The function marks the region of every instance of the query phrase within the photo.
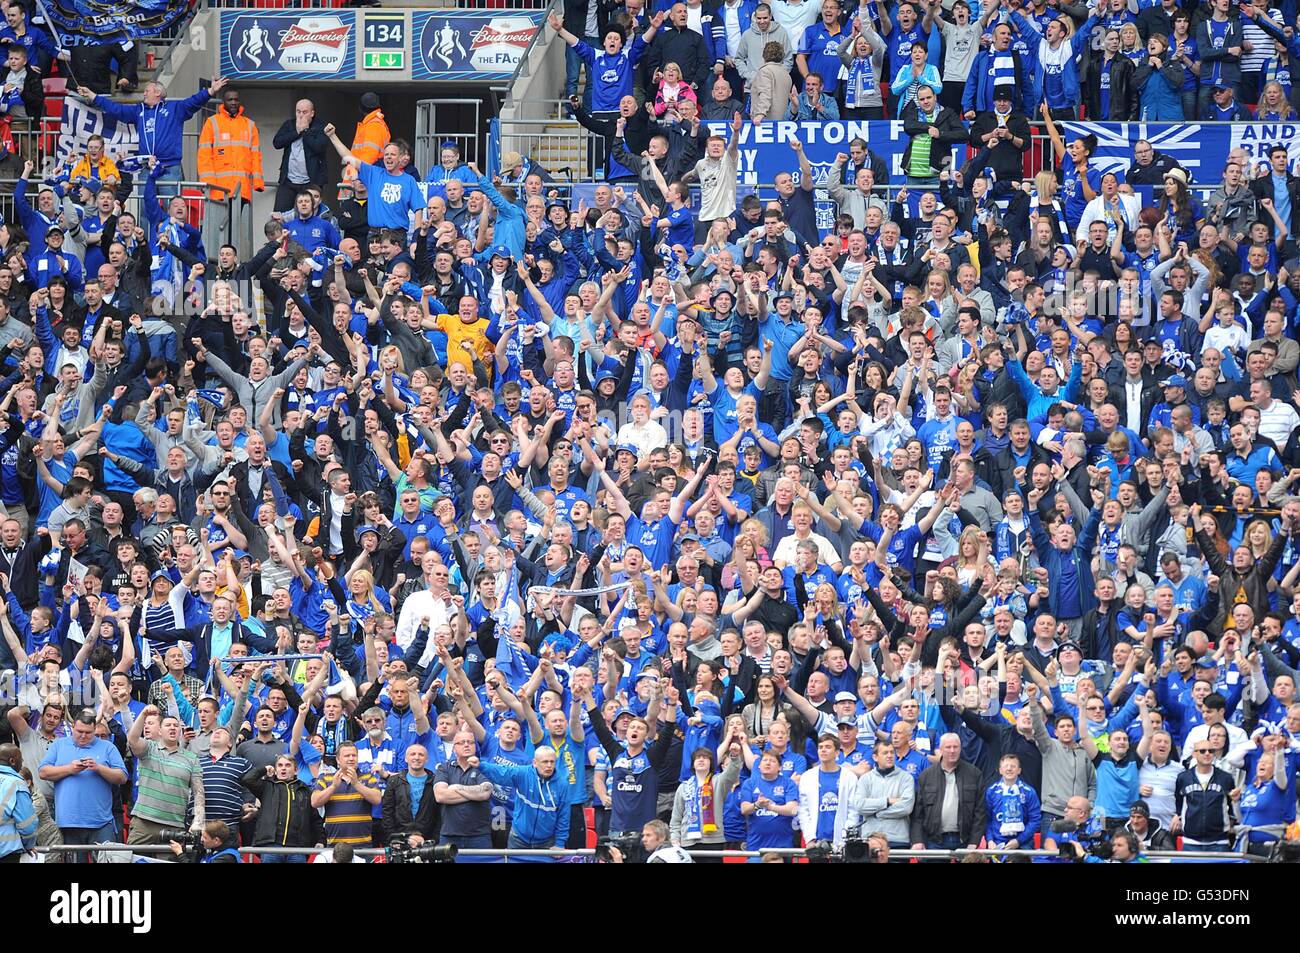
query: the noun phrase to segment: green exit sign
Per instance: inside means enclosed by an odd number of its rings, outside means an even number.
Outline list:
[[[404,68],[404,51],[368,51],[364,53],[363,68],[369,70],[400,70]]]

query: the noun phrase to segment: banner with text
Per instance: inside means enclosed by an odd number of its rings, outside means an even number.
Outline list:
[[[1293,165],[1300,161],[1300,123],[1104,123],[1070,122],[1063,125],[1067,142],[1090,133],[1097,136],[1099,146],[1094,158],[1103,171],[1126,171],[1133,161],[1134,146],[1141,139],[1149,141],[1156,150],[1173,158],[1191,173],[1194,182],[1209,183],[1218,182],[1230,151],[1241,147],[1255,163],[1266,162],[1268,149],[1279,142],[1288,148]],[[779,172],[791,172],[799,180],[798,158],[788,144],[795,138],[802,142],[817,184],[823,184],[838,153],[848,153],[848,143],[859,137],[889,165],[892,182],[902,183],[902,158],[909,142],[900,121],[843,120],[819,122],[782,121],[742,125],[738,164],[739,181],[744,184],[771,184]],[[960,168],[970,152],[965,145],[954,150],[954,168]],[[728,138],[728,124],[719,120],[706,123],[712,131]]]
[[[221,15],[221,75],[232,80],[298,81],[327,79],[352,80],[356,73],[356,12],[352,10],[302,11],[287,13],[222,10]]]
[[[105,141],[105,153],[115,160],[137,153],[139,143],[137,129],[133,123],[118,121],[95,107],[72,96],[64,97],[55,165],[70,167],[85,154],[87,142],[92,135],[101,135]]]
[[[1269,149],[1276,144],[1287,146],[1293,167],[1300,159],[1300,122],[1218,123],[1064,123],[1064,138],[1068,141],[1090,133],[1097,137],[1098,148],[1094,158],[1103,171],[1126,172],[1133,162],[1134,147],[1139,140],[1148,140],[1155,150],[1172,158],[1189,171],[1194,182],[1212,185],[1220,180],[1230,151],[1241,147],[1255,164],[1267,163]]]
[[[510,78],[541,25],[544,14],[540,11],[512,11],[507,15],[494,11],[417,11],[412,12],[412,76],[414,80],[433,81],[477,80],[496,81]]]
[[[133,0],[129,5],[116,0],[43,0],[39,10],[57,32],[61,44],[67,46],[104,44],[155,36],[163,33],[181,21],[190,9],[189,0]]]

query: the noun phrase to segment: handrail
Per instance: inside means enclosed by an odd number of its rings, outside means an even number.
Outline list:
[[[941,860],[956,861],[965,856],[1035,858],[1058,858],[1058,852],[1044,849],[1023,849],[1011,850],[991,848],[969,849],[890,849],[890,860]],[[539,849],[490,848],[467,848],[458,850],[457,856],[496,857],[554,857],[558,859],[591,858],[596,852],[592,849],[543,848]],[[1266,863],[1268,858],[1237,851],[1221,852],[1193,851],[1144,851],[1142,857],[1152,860],[1181,860],[1226,863]],[[171,847],[163,845],[134,845],[118,843],[46,845],[34,848],[35,852],[46,854],[110,852],[128,852],[142,854],[171,854]],[[686,849],[686,853],[695,858],[739,858],[754,859],[774,854],[783,857],[806,858],[807,848],[776,848],[762,851]],[[237,848],[240,854],[249,856],[318,855],[333,849],[326,847],[301,847],[267,846]],[[383,856],[386,852],[383,848],[364,847],[353,850],[355,855],[365,857]]]
[[[528,75],[528,65],[533,50],[539,43],[543,46],[549,45],[548,25],[546,21],[553,9],[562,13],[562,5],[549,0],[543,0],[545,13],[542,21],[520,57],[506,87],[506,98],[500,105],[498,112],[513,105],[514,88],[517,82],[524,76]]]

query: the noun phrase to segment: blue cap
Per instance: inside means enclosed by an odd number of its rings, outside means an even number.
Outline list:
[[[379,531],[374,525],[360,525],[355,530],[355,539],[360,542],[362,535],[368,532],[375,533],[378,537]]]
[[[603,367],[596,372],[595,381],[597,385],[607,380],[617,380],[619,375],[612,370]]]
[[[492,248],[491,257],[501,257],[506,259],[510,259],[513,257],[508,247],[503,245],[497,245]]]
[[[165,579],[174,585],[174,581],[168,572],[164,569],[156,569],[150,576],[150,582],[160,579]]]
[[[1198,667],[1208,669],[1214,669],[1218,667],[1218,664],[1214,658],[1207,655],[1198,659],[1195,664]]]
[[[658,681],[659,679],[659,674],[652,669],[648,668],[644,668],[636,676],[635,681],[638,681],[649,678]]]
[[[1162,386],[1167,387],[1179,387],[1186,388],[1187,384],[1186,378],[1182,374],[1177,374],[1165,380]]]
[[[625,706],[618,709],[613,717],[612,722],[616,722],[621,717],[625,715],[633,717],[637,717],[635,712],[630,708]]]
[[[622,444],[617,447],[615,452],[626,452],[631,454],[635,457],[639,456],[638,451],[633,445],[627,444]]]

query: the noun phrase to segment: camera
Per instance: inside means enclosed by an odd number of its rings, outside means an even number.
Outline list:
[[[1079,843],[1087,854],[1102,860],[1110,860],[1113,854],[1113,845],[1105,831],[1088,832],[1075,821],[1060,820],[1052,822],[1050,826],[1052,833],[1060,833],[1075,834],[1074,841]],[[1071,841],[1058,842],[1058,857],[1075,862],[1083,862],[1074,850]]]
[[[385,862],[391,864],[430,863],[454,863],[459,848],[454,845],[423,844],[417,847],[411,847],[405,835],[396,835],[385,848]]]
[[[864,838],[859,827],[846,828],[844,844],[840,850],[836,850],[830,841],[823,839],[814,841],[805,847],[805,855],[809,863],[829,863],[862,864],[879,863],[881,850],[871,845],[868,839]]]
[[[200,833],[186,830],[178,830],[164,829],[159,832],[159,836],[162,842],[175,842],[181,845],[184,854],[194,854],[200,852],[202,848]]]
[[[640,860],[641,846],[639,835],[632,833],[615,837],[605,836],[598,838],[594,851],[595,860],[599,863],[612,863],[611,848],[616,848],[621,852],[624,862],[632,862]]]

